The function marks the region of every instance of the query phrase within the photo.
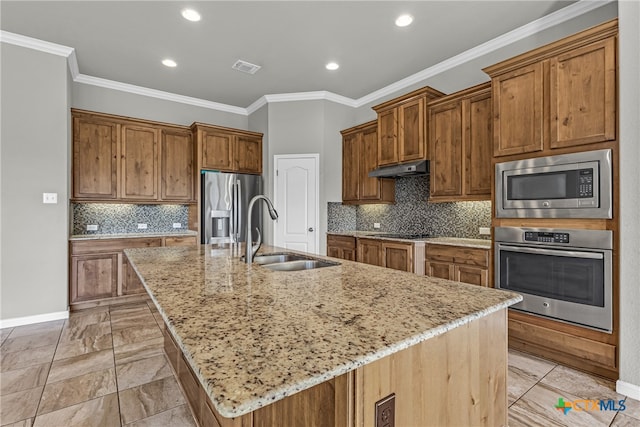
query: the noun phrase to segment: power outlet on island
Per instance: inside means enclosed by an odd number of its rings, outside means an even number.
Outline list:
[[[146,223],[138,223],[137,226],[138,229],[147,229],[148,227]]]
[[[388,396],[375,403],[375,427],[395,427],[395,393]]]

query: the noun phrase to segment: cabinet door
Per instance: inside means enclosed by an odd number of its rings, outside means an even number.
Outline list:
[[[118,125],[110,121],[84,117],[74,117],[73,122],[73,197],[79,199],[117,199],[117,169]]]
[[[425,111],[425,98],[419,98],[419,99],[403,104],[398,107],[398,138],[399,162],[414,160],[426,159]]]
[[[142,283],[134,269],[132,268],[127,259],[123,254],[122,269],[122,295],[130,295],[134,294],[145,293],[146,291]]]
[[[381,245],[380,241],[365,239],[358,239],[357,252],[357,256],[358,262],[361,262],[373,265],[382,266],[382,256]]]
[[[334,246],[328,246],[327,249],[327,256],[336,258],[340,258],[343,259],[342,248]]]
[[[462,138],[461,105],[459,101],[437,107],[430,111],[430,157],[431,161],[430,186],[430,193],[432,197],[445,196],[458,196],[462,194],[462,178],[461,174],[462,162]]]
[[[189,201],[194,200],[194,153],[191,133],[187,131],[170,130],[162,130],[161,149],[161,163],[160,167],[161,171],[161,199],[175,201]]]
[[[427,277],[428,276],[450,280],[454,280],[455,275],[454,270],[454,265],[452,264],[435,262],[431,261],[427,261],[425,268]]]
[[[550,60],[550,148],[559,148],[606,141],[615,139],[616,115],[616,75],[615,38],[610,38],[571,51]]]
[[[197,245],[197,236],[168,236],[164,238],[164,246],[170,247],[173,246],[192,246]]]
[[[341,258],[347,260],[356,261],[356,249],[354,248],[342,248],[342,254]]]
[[[377,128],[363,131],[362,136],[360,162],[360,200],[381,200],[381,184],[379,178],[373,178],[368,176],[369,172],[377,167],[378,151],[378,143]]]
[[[492,79],[494,126],[494,146],[493,153],[494,157],[540,151],[543,147],[543,64],[539,62],[499,76]]]
[[[464,193],[468,195],[486,195],[488,200],[491,194],[492,152],[493,135],[492,131],[491,106],[491,94],[485,94],[463,101],[462,106],[463,110],[464,152],[464,166],[465,178]]]
[[[393,269],[411,272],[413,272],[413,244],[407,244],[383,242],[382,245],[382,253],[383,261],[382,266]]]
[[[98,254],[94,255],[73,256],[71,259],[70,300],[71,303],[97,299],[115,297],[117,294],[118,254]]]
[[[158,196],[158,129],[137,125],[122,125],[122,141],[121,198],[129,199],[157,200]]]
[[[464,266],[455,266],[454,273],[456,282],[457,281],[477,285],[487,287],[488,285],[488,270],[484,269]]]
[[[225,133],[214,133],[203,130],[199,132],[201,137],[202,151],[202,168],[207,169],[230,171],[234,170],[232,160],[234,135]]]
[[[354,133],[343,136],[342,166],[342,198],[344,202],[355,201],[359,201],[359,173],[360,145],[361,133]]]
[[[378,158],[377,162],[379,166],[398,163],[398,138],[397,131],[398,127],[397,118],[397,109],[394,108],[378,114]]]
[[[234,154],[233,157],[236,171],[244,173],[261,174],[262,172],[262,138],[242,135],[235,136]]]

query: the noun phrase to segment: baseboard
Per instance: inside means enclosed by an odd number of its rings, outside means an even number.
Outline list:
[[[636,400],[640,400],[640,386],[622,381],[617,379],[616,386],[616,392],[632,398]]]
[[[44,322],[65,319],[69,318],[69,310],[63,311],[43,314],[30,316],[20,317],[8,319],[0,319],[0,329],[20,326]]]

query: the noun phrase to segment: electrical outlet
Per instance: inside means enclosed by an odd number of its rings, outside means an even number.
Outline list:
[[[57,204],[57,193],[43,193],[43,203],[46,204]]]
[[[147,229],[148,227],[146,223],[138,223],[137,226],[138,229]]]
[[[173,228],[182,228],[182,227],[181,223],[173,223]]]
[[[93,224],[89,224],[86,226],[86,230],[89,231],[97,231],[98,229],[98,225]]]
[[[385,398],[375,403],[375,427],[395,427],[395,394],[391,394]]]
[[[381,228],[381,224],[379,223],[374,223],[373,226],[374,229],[379,229]]]
[[[491,233],[490,227],[479,227],[479,234],[482,235],[490,235]]]

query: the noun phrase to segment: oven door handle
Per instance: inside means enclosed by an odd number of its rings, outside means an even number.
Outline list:
[[[515,252],[535,254],[556,256],[576,258],[591,259],[604,259],[604,253],[599,253],[576,251],[571,251],[533,248],[517,246],[499,245],[499,250],[509,250]]]

